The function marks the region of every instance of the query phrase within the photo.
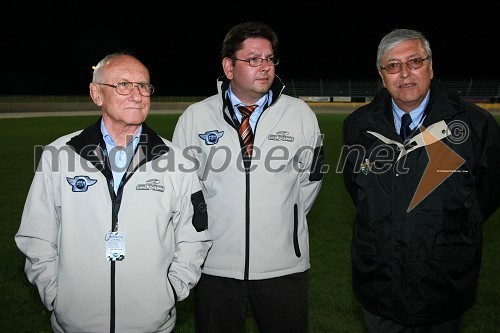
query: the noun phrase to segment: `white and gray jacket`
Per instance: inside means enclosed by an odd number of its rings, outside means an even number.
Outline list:
[[[272,278],[304,271],[310,268],[308,227],[306,217],[318,194],[322,183],[323,141],[315,114],[304,101],[282,94],[283,85],[277,76],[272,88],[274,99],[261,115],[257,123],[254,135],[254,156],[251,161],[244,162],[241,154],[242,142],[237,131],[239,124],[233,115],[232,106],[228,105],[224,97],[229,83],[224,77],[218,80],[218,94],[189,106],[181,116],[176,126],[172,141],[184,148],[184,154],[198,164],[197,169],[208,211],[208,227],[214,242],[203,268],[203,273],[223,277],[254,280]]]
[[[106,152],[101,132],[100,121],[82,131],[63,136],[44,148],[25,205],[19,230],[14,238],[18,247],[27,257],[25,271],[30,282],[36,285],[43,303],[52,313],[51,321],[54,332],[172,332],[176,319],[175,303],[187,297],[191,288],[196,284],[201,274],[201,268],[211,244],[202,192],[195,173],[182,171],[173,165],[174,161],[187,166],[191,162],[182,159],[180,150],[169,141],[160,137],[144,123],[141,138],[131,163],[116,194],[110,184],[112,176],[106,161]],[[114,228],[126,235],[125,258],[120,261],[107,261],[105,236]]]

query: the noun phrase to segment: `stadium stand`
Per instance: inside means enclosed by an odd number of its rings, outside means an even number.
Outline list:
[[[360,81],[348,80],[342,81],[320,80],[284,80],[285,88],[284,93],[312,101],[321,101],[333,101],[358,102],[369,101],[382,88],[382,84],[381,80],[373,81]],[[446,90],[456,93],[463,98],[476,102],[487,103],[498,103],[500,96],[500,80],[471,80],[439,80]]]

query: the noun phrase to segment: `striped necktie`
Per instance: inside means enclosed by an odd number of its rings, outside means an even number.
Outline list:
[[[245,149],[245,156],[250,157],[252,156],[252,152],[254,136],[249,122],[250,116],[255,109],[256,109],[258,105],[250,105],[246,106],[241,104],[238,108],[242,116],[241,125],[239,129],[239,133],[241,138],[243,142],[243,145]]]
[[[412,123],[412,119],[410,115],[407,113],[405,113],[402,117],[401,122],[400,135],[404,143],[408,137],[409,137],[411,133],[410,124]]]

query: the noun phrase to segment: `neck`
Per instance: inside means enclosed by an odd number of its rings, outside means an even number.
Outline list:
[[[110,135],[117,146],[121,146],[125,147],[128,143],[132,141],[140,126],[141,125],[119,124],[114,123],[110,124],[105,122],[106,129]]]

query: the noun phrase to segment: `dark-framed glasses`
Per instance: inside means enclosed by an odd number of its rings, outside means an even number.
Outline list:
[[[121,95],[127,95],[131,94],[135,86],[136,87],[137,87],[139,91],[142,96],[148,97],[152,95],[154,91],[154,87],[152,84],[141,82],[119,82],[115,84],[99,83],[96,84],[112,87],[114,87],[117,93]]]
[[[279,64],[279,59],[277,58],[272,57],[266,58],[261,58],[253,57],[248,59],[244,59],[232,58],[234,60],[246,62],[252,67],[258,67],[262,65],[264,61],[265,60],[269,66],[275,66]]]
[[[411,70],[420,68],[423,66],[423,62],[428,59],[428,57],[424,58],[416,57],[417,58],[412,58],[410,59],[406,62],[391,62],[386,65],[386,67],[382,67],[380,68],[384,70],[389,74],[394,74],[399,73],[402,69],[402,65],[406,64],[408,69]]]

